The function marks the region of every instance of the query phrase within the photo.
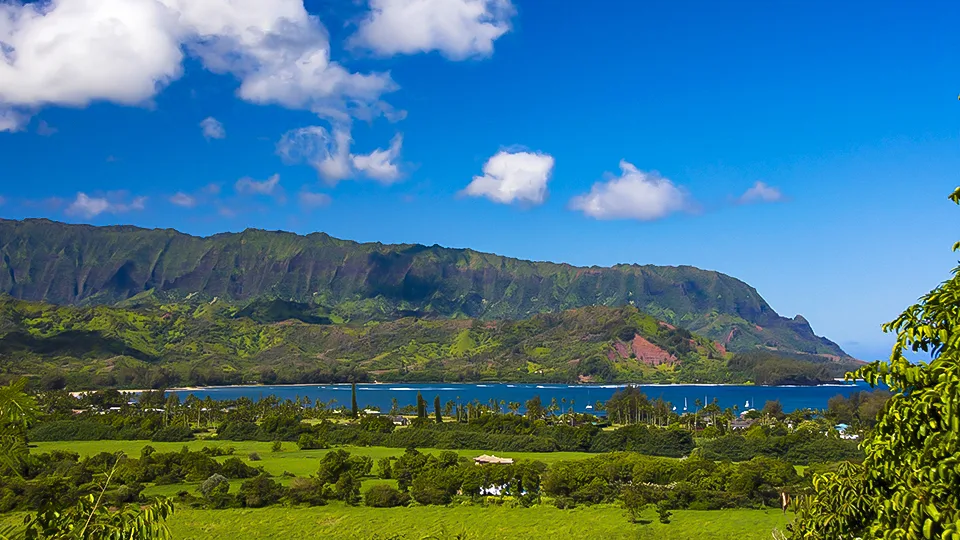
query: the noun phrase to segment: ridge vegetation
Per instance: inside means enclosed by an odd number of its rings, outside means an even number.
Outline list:
[[[241,308],[224,303],[145,302],[126,306],[59,306],[0,296],[0,357],[4,358],[2,377],[31,376],[41,388],[161,387],[253,383],[320,383],[358,381],[703,382],[778,384],[815,384],[842,375],[853,364],[830,357],[766,351],[730,354],[716,342],[659,320],[631,306],[616,307],[592,306],[518,320],[434,319],[407,317],[389,321],[337,324],[307,304],[275,300],[255,301]]]
[[[514,320],[588,306],[631,306],[675,326],[694,332],[732,351],[768,350],[849,358],[835,343],[815,335],[804,317],[780,317],[751,286],[722,273],[685,266],[619,265],[607,268],[527,261],[469,250],[407,244],[355,243],[317,232],[306,236],[251,229],[199,238],[168,229],[149,230],[130,226],[100,227],[64,224],[43,219],[0,220],[0,291],[20,299],[66,305],[156,306],[185,301],[193,305],[217,301],[251,310],[243,314],[261,323],[293,318],[309,323],[391,321],[408,317],[449,319]]]

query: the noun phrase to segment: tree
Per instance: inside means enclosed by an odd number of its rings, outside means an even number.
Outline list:
[[[18,531],[10,526],[0,526],[0,538],[21,537],[28,539],[52,538],[92,540],[98,539],[154,540],[171,538],[165,523],[166,518],[173,513],[173,503],[168,499],[158,499],[149,506],[130,505],[116,510],[108,508],[103,502],[103,497],[117,469],[118,460],[104,480],[99,495],[91,494],[83,498],[75,505],[69,507],[56,501],[27,519],[24,530]],[[22,379],[0,388],[0,473],[9,471],[18,476],[29,454],[25,431],[36,414],[36,401],[24,392],[26,380]]]
[[[533,420],[542,419],[545,414],[545,410],[539,395],[534,395],[531,399],[526,401],[525,405],[526,415],[529,419]]]
[[[427,416],[426,409],[426,404],[422,395],[418,390],[416,401],[417,399],[417,413],[418,419],[425,420]]]
[[[879,415],[875,428],[861,445],[866,456],[862,465],[844,464],[835,472],[814,476],[812,495],[802,498],[796,520],[788,527],[793,539],[849,539],[861,537],[899,539],[960,539],[960,370],[960,268],[955,268],[952,277],[905,310],[897,319],[882,326],[885,332],[896,332],[897,338],[889,362],[875,362],[847,375],[847,379],[860,378],[873,386],[884,383],[893,394]],[[931,361],[914,364],[903,357],[907,349],[930,354]],[[960,187],[949,196],[954,203],[960,204]],[[958,241],[953,247],[956,252],[960,247]]]
[[[784,418],[783,407],[779,400],[766,401],[762,410],[762,414],[770,419],[779,420]]]
[[[200,485],[199,490],[205,498],[217,493],[224,494],[228,492],[229,488],[229,482],[227,478],[219,474],[214,474],[209,477]]]
[[[359,415],[359,410],[357,402],[357,393],[356,384],[355,382],[351,384],[351,413],[353,418],[357,418]]]
[[[441,403],[439,395],[436,395],[434,402],[434,407],[435,419],[438,424],[443,422],[441,414]]]
[[[257,508],[271,505],[277,502],[283,494],[283,487],[263,473],[242,483],[238,493],[238,498],[244,506],[252,508]]]
[[[623,506],[628,512],[630,519],[634,523],[638,521],[643,511],[650,502],[643,488],[638,485],[629,485],[624,487],[621,493],[621,497]]]

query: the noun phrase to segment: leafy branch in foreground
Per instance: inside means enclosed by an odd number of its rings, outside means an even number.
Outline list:
[[[959,540],[960,536],[960,268],[956,268],[951,278],[920,299],[919,303],[908,308],[895,320],[883,326],[885,331],[898,333],[889,363],[876,362],[849,374],[847,379],[860,378],[875,386],[881,383],[888,385],[893,395],[879,415],[875,430],[862,446],[866,456],[862,465],[846,464],[836,472],[815,476],[814,493],[800,502],[797,520],[789,526],[793,539],[847,539],[858,538]],[[931,355],[930,363],[913,364],[902,355],[907,349],[917,352],[922,351]],[[949,196],[954,203],[960,204],[960,187]],[[960,250],[960,241],[953,250]]]
[[[75,506],[69,507],[54,503],[33,516],[27,516],[23,531],[9,526],[0,530],[0,539],[6,540],[14,538],[70,540],[165,540],[171,537],[164,521],[173,511],[173,503],[167,499],[159,499],[147,507],[129,506],[119,509],[109,508],[103,505],[103,497],[117,467],[116,462],[105,480],[98,497],[91,494],[81,499]],[[0,388],[0,471],[8,469],[18,474],[29,458],[26,434],[27,427],[36,414],[36,401],[24,391],[25,379]]]

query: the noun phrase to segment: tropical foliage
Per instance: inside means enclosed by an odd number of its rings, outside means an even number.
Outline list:
[[[862,444],[866,458],[861,465],[846,464],[837,471],[817,476],[813,481],[814,493],[803,500],[797,520],[791,528],[794,539],[827,539],[877,538],[892,539],[960,539],[960,269],[956,269],[952,278],[931,291],[884,328],[898,336],[889,362],[876,362],[850,375],[875,384],[884,383],[894,393],[881,412],[870,437]],[[929,353],[932,360],[919,364],[912,363],[903,356],[906,350]],[[956,203],[960,203],[959,187],[950,197]]]
[[[146,506],[122,507],[118,509],[107,508],[104,496],[117,470],[118,460],[113,460],[113,466],[105,476],[98,494],[90,493],[73,502],[61,488],[76,490],[76,478],[59,478],[45,485],[48,494],[34,499],[34,505],[39,507],[36,514],[27,518],[23,530],[9,527],[0,531],[0,538],[53,539],[61,540],[149,540],[170,538],[163,520],[174,511],[169,500],[157,500]],[[25,482],[24,475],[41,465],[44,460],[31,459],[27,447],[26,431],[36,412],[35,401],[23,392],[23,381],[0,388],[0,442],[3,452],[3,464],[0,470],[0,489],[3,493],[0,503],[6,506],[11,503],[11,483]],[[90,472],[88,482],[94,478]],[[116,500],[120,504],[127,501]]]

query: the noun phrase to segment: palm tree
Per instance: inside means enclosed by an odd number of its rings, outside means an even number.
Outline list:
[[[698,397],[695,401],[695,407],[694,426],[695,430],[699,425],[699,409],[702,407],[703,403]]]

